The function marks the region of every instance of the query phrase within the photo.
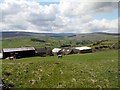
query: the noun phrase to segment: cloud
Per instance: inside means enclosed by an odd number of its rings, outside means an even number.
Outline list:
[[[74,16],[78,16],[86,14],[97,13],[107,13],[108,12],[109,13],[113,11],[113,10],[117,8],[118,4],[117,2],[88,2],[90,3],[86,2],[71,2],[73,3],[69,2],[61,2],[60,6],[61,10],[60,8],[62,14],[66,16],[72,16],[70,17]]]
[[[40,8],[37,12],[32,12],[29,14],[29,18],[26,19],[33,24],[37,25],[41,25],[39,26],[44,25],[46,26],[53,21],[55,21],[56,17],[56,11],[57,13],[56,9],[55,11],[56,5],[52,5],[44,7]]]
[[[64,33],[70,32],[77,33],[84,33],[95,32],[99,31],[100,32],[104,31],[109,32],[117,32],[118,27],[117,16],[115,20],[108,20],[105,18],[99,20],[96,18],[94,18],[94,14],[105,13],[109,13],[109,14],[113,11],[118,8],[116,2],[94,2],[90,3],[84,2],[60,2],[60,4],[57,4],[43,5],[40,3],[36,2],[36,0],[32,1],[33,0],[4,0],[4,2],[0,4],[0,9],[1,7],[0,14],[2,15],[0,18],[0,29],[4,31],[13,30],[18,31],[22,30],[23,31],[44,32],[49,32],[56,33],[54,32],[61,33],[61,32]]]
[[[101,31],[114,33],[117,32],[118,24],[118,20],[117,19],[113,20],[105,20],[107,19],[97,20],[96,19],[86,24],[85,26],[87,26],[87,29],[91,32],[101,32]]]

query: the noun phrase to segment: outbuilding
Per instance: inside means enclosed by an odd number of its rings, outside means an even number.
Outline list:
[[[82,47],[75,47],[75,50],[79,50],[80,53],[88,53],[92,52],[92,48],[90,47],[84,46]]]
[[[35,48],[33,47],[21,47],[19,48],[4,48],[2,49],[3,59],[7,58],[8,57],[15,56],[16,58],[29,57],[36,55],[35,54]]]
[[[78,49],[72,48],[74,49],[72,49],[74,54],[79,54],[80,52],[80,50]]]
[[[54,56],[59,54],[59,53],[61,49],[62,48],[54,48],[53,50],[52,48],[52,53]]]
[[[3,58],[3,54],[1,52],[0,54],[0,59],[2,59]]]
[[[63,55],[65,55],[74,54],[73,49],[62,49],[62,51],[61,49],[59,53]]]
[[[46,56],[47,55],[52,56],[53,54],[52,53],[52,49],[47,47],[43,48],[38,48],[34,49],[37,51],[35,51],[35,55],[40,56]]]

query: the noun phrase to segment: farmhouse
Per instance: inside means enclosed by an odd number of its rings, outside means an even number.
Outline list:
[[[79,52],[77,53],[88,53],[92,52],[92,48],[90,47],[84,46],[82,47],[75,47],[75,50]]]
[[[61,49],[59,48],[54,48],[53,50],[52,48],[52,53],[54,56],[59,54],[59,53]]]
[[[16,58],[29,57],[36,55],[35,54],[35,48],[33,47],[22,47],[18,48],[4,48],[2,49],[3,59],[8,58],[6,57],[11,57],[11,55],[15,55],[16,57]]]

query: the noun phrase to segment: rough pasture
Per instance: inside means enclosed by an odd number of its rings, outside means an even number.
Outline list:
[[[11,85],[12,87],[19,88],[97,88],[95,87],[102,88],[117,88],[118,86],[118,55],[117,50],[113,50],[115,51],[109,51],[92,53],[84,54],[79,54],[64,56],[60,60],[57,56],[47,57],[36,57],[19,59],[15,61],[5,60],[2,61],[2,74],[6,85]]]

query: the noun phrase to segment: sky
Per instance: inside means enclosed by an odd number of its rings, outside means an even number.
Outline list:
[[[37,0],[0,0],[1,1],[0,6],[0,30],[3,31],[21,31],[30,32],[49,33],[89,33],[98,32],[117,33],[118,31],[118,3],[116,2],[77,2],[73,1],[57,0],[52,1],[48,0],[41,0],[43,1]]]

